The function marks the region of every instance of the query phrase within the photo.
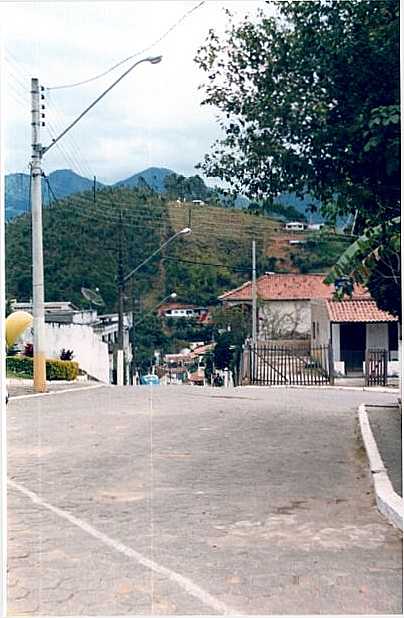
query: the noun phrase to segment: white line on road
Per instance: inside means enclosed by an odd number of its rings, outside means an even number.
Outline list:
[[[228,615],[241,615],[241,613],[232,609],[186,577],[151,560],[135,550],[112,538],[103,533],[84,521],[76,517],[67,511],[61,509],[45,501],[38,495],[13,480],[9,479],[7,481],[9,486],[27,496],[32,502],[41,506],[47,509],[78,527],[106,545],[130,558],[135,559],[138,563],[155,572],[165,576],[171,581],[175,583],[192,596],[196,598],[207,606],[221,614]]]

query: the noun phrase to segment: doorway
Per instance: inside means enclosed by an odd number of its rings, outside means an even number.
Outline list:
[[[341,359],[345,364],[345,373],[363,373],[363,362],[365,361],[366,339],[366,323],[342,323],[340,326],[340,341]]]

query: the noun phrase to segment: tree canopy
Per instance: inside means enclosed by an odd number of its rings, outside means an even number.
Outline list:
[[[271,203],[281,192],[295,192],[301,197],[308,194],[320,201],[322,213],[331,218],[351,214],[355,221],[355,232],[361,234],[400,215],[400,106],[399,1],[395,0],[306,0],[266,2],[276,13],[260,10],[255,21],[246,17],[241,23],[234,23],[230,14],[227,32],[220,38],[212,28],[205,43],[198,51],[195,61],[206,74],[203,104],[218,107],[224,137],[216,141],[200,166],[208,176],[217,177],[230,183],[233,191],[241,192],[252,199]],[[368,268],[365,280],[378,303],[388,290],[383,308],[398,311],[393,297],[400,294],[399,246],[391,240],[388,224],[382,234],[384,239]],[[363,252],[353,251],[359,262],[349,264],[350,270],[343,273],[363,281]]]
[[[282,191],[308,192],[339,214],[360,211],[356,222],[363,227],[379,218],[381,210],[389,217],[398,212],[399,187],[399,0],[311,0],[302,2],[287,1],[267,3],[276,8],[277,16],[267,16],[262,10],[255,22],[246,19],[239,25],[231,22],[223,39],[211,29],[205,45],[198,50],[196,62],[206,73],[204,104],[215,106],[222,112],[221,123],[225,136],[216,142],[201,166],[207,175],[221,178],[252,199],[274,198]]]

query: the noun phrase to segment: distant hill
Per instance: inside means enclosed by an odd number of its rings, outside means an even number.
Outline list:
[[[5,176],[5,206],[6,220],[9,220],[28,211],[29,207],[30,177],[28,174],[20,173],[10,174]],[[49,174],[49,183],[57,199],[76,193],[89,190],[93,188],[93,181],[79,175],[70,170],[58,170]],[[46,205],[55,198],[49,192],[44,178],[42,184],[43,198]],[[98,189],[105,187],[102,183],[97,182],[96,185]]]
[[[112,186],[117,187],[125,186],[130,188],[142,186],[145,182],[150,188],[159,193],[164,192],[165,188],[164,182],[167,176],[174,174],[175,172],[167,168],[162,168],[152,167],[135,174],[126,179],[119,181]]]
[[[28,211],[30,178],[28,174],[20,173],[5,175],[5,207],[6,221]],[[107,185],[99,182],[96,183],[97,190],[108,187],[119,188],[119,187],[134,188],[147,186],[161,195],[166,191],[165,182],[168,176],[177,174],[172,169],[160,167],[150,167],[127,178],[119,181],[111,185]],[[54,171],[49,174],[49,182],[54,194],[58,199],[93,189],[93,180],[83,177],[68,169]],[[275,199],[275,203],[285,207],[283,213],[276,210],[267,214],[273,218],[281,221],[290,220],[293,210],[302,215],[309,221],[314,223],[323,222],[323,218],[319,212],[311,213],[306,210],[312,202],[319,207],[319,202],[307,196],[302,200],[294,194],[286,193]],[[250,200],[242,195],[235,198],[234,207],[240,209],[249,208]],[[197,194],[197,198],[206,199],[215,194],[215,189],[206,186],[200,178],[203,196]],[[49,201],[53,201],[53,196],[49,192],[44,179],[42,183],[44,200],[44,204],[48,205]],[[224,203],[224,198],[219,198],[220,202]]]
[[[43,212],[45,281],[46,301],[69,300],[79,306],[87,306],[81,294],[81,287],[99,288],[106,303],[106,311],[115,311],[117,307],[117,286],[116,282],[120,228],[115,204],[119,202],[123,210],[123,264],[125,273],[130,272],[174,233],[191,224],[192,234],[179,238],[141,269],[126,287],[127,307],[131,308],[133,299],[140,299],[144,310],[151,308],[174,290],[182,302],[204,305],[215,303],[219,295],[251,278],[251,243],[254,238],[257,243],[257,265],[258,275],[267,271],[288,272],[326,272],[346,245],[346,239],[335,237],[316,236],[306,246],[289,246],[289,235],[281,230],[281,226],[270,218],[251,214],[245,209],[193,204],[189,202],[178,203],[141,188],[130,189],[118,187],[98,190],[95,204],[91,190],[61,199]],[[6,297],[27,300],[32,296],[32,253],[30,229],[31,221],[28,213],[6,223]]]
[[[5,175],[5,203],[6,221],[28,211],[29,207],[29,194],[30,178],[28,174],[20,173]],[[97,190],[107,187],[118,188],[130,188],[147,187],[162,195],[166,189],[165,182],[168,176],[177,175],[174,171],[168,168],[158,167],[150,167],[127,178],[110,185],[96,182]],[[70,170],[65,169],[55,171],[49,174],[49,183],[57,199],[93,189],[93,180],[81,176]],[[214,193],[214,189],[206,186],[200,178],[202,195],[196,195],[197,198],[204,199]],[[234,204],[236,208],[247,208],[250,200],[238,195]],[[42,183],[44,200],[46,206],[53,198],[49,193],[44,179]]]

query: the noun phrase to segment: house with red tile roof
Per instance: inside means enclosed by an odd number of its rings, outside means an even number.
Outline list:
[[[311,331],[311,301],[315,299],[332,299],[335,288],[324,283],[325,274],[294,274],[266,273],[257,279],[257,310],[258,338],[263,339],[309,339]],[[252,282],[248,281],[237,288],[225,293],[219,297],[224,306],[245,305],[252,307]],[[355,286],[354,297],[369,297],[368,292],[362,286]]]
[[[399,369],[399,326],[398,319],[387,312],[379,309],[372,298],[363,296],[340,301],[328,298],[313,300],[311,304],[312,334],[311,332],[312,345],[316,346],[331,343],[333,352],[335,370],[337,374],[348,375],[363,372],[367,349],[386,349],[388,362],[387,375],[398,375]]]

